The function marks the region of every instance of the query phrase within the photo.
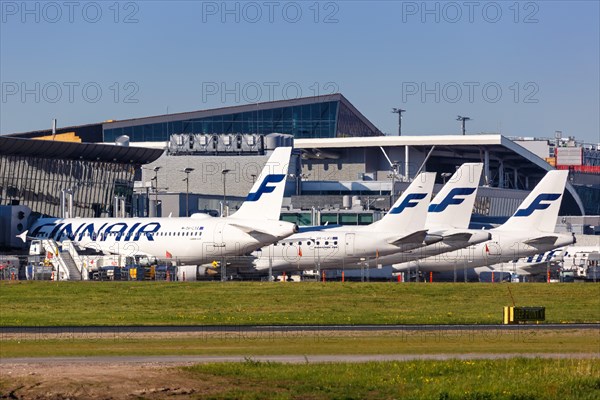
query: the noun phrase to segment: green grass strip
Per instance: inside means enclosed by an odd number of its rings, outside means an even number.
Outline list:
[[[162,325],[207,325],[336,324],[494,324],[502,322],[502,307],[513,304],[507,287],[510,287],[517,306],[546,306],[546,322],[557,323],[582,322],[600,322],[600,284],[533,284],[371,283],[329,283],[189,282],[26,282],[11,283],[1,282],[0,287],[0,326]]]
[[[203,393],[207,398],[222,399],[314,399],[428,399],[451,400],[456,399],[479,400],[527,400],[546,399],[577,400],[598,399],[600,395],[600,360],[569,360],[509,359],[505,360],[378,362],[357,364],[343,363],[292,365],[249,361],[241,364],[206,364],[183,368],[185,372],[206,383],[208,389]],[[208,385],[218,379],[218,385]]]

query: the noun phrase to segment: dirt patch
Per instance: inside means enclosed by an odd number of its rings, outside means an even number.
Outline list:
[[[227,387],[227,379],[211,376],[201,378],[193,377],[176,367],[158,364],[126,364],[88,365],[79,363],[75,365],[45,364],[4,364],[0,373],[0,399],[104,399],[109,400],[130,399],[199,398],[217,394],[223,387]]]

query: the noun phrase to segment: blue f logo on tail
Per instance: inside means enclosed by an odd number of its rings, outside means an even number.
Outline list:
[[[269,186],[270,182],[275,184],[280,182],[285,179],[285,174],[273,174],[271,175],[267,175],[259,187],[256,192],[248,194],[246,201],[252,202],[259,200],[262,195],[266,193],[271,193],[275,190],[275,186]]]
[[[463,198],[456,198],[456,196],[467,196],[472,194],[475,190],[475,188],[453,188],[448,194],[439,204],[430,204],[428,212],[442,212],[450,205],[459,205],[463,203],[465,199]]]
[[[536,210],[543,210],[547,209],[550,205],[550,203],[541,203],[544,201],[550,202],[556,200],[561,197],[561,194],[541,194],[537,196],[527,208],[517,210],[517,212],[513,215],[516,217],[525,217],[529,216]]]
[[[415,207],[418,203],[418,201],[412,201],[415,200],[421,200],[428,195],[425,193],[413,193],[408,195],[407,195],[405,199],[396,207],[392,208],[389,212],[389,214],[398,214],[402,213],[405,208],[411,208]]]

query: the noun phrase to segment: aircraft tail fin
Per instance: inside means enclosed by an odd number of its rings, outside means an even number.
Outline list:
[[[396,232],[400,231],[405,232],[411,232],[423,230],[427,216],[427,210],[431,197],[436,174],[431,172],[423,172],[417,176],[395,203],[388,213],[380,220],[368,227],[369,230]]]
[[[463,163],[455,172],[449,180],[435,197],[429,206],[426,224],[428,228],[435,227],[444,227],[462,229],[468,228],[472,213],[483,168],[483,163]]]
[[[260,175],[255,182],[246,199],[239,209],[233,215],[234,218],[251,219],[256,219],[279,220],[290,159],[292,147],[278,147],[273,152],[263,169]]]
[[[562,198],[564,193],[568,175],[568,171],[558,170],[549,171],[522,203],[510,219],[506,223],[495,229],[499,230],[526,231],[554,232]]]

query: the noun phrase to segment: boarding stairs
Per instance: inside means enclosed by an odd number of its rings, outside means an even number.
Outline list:
[[[43,239],[42,244],[43,248],[47,255],[52,255],[48,258],[55,268],[57,272],[54,276],[54,280],[87,280],[88,276],[87,271],[82,262],[77,252],[74,244],[70,241],[63,241],[60,247],[54,239]]]

